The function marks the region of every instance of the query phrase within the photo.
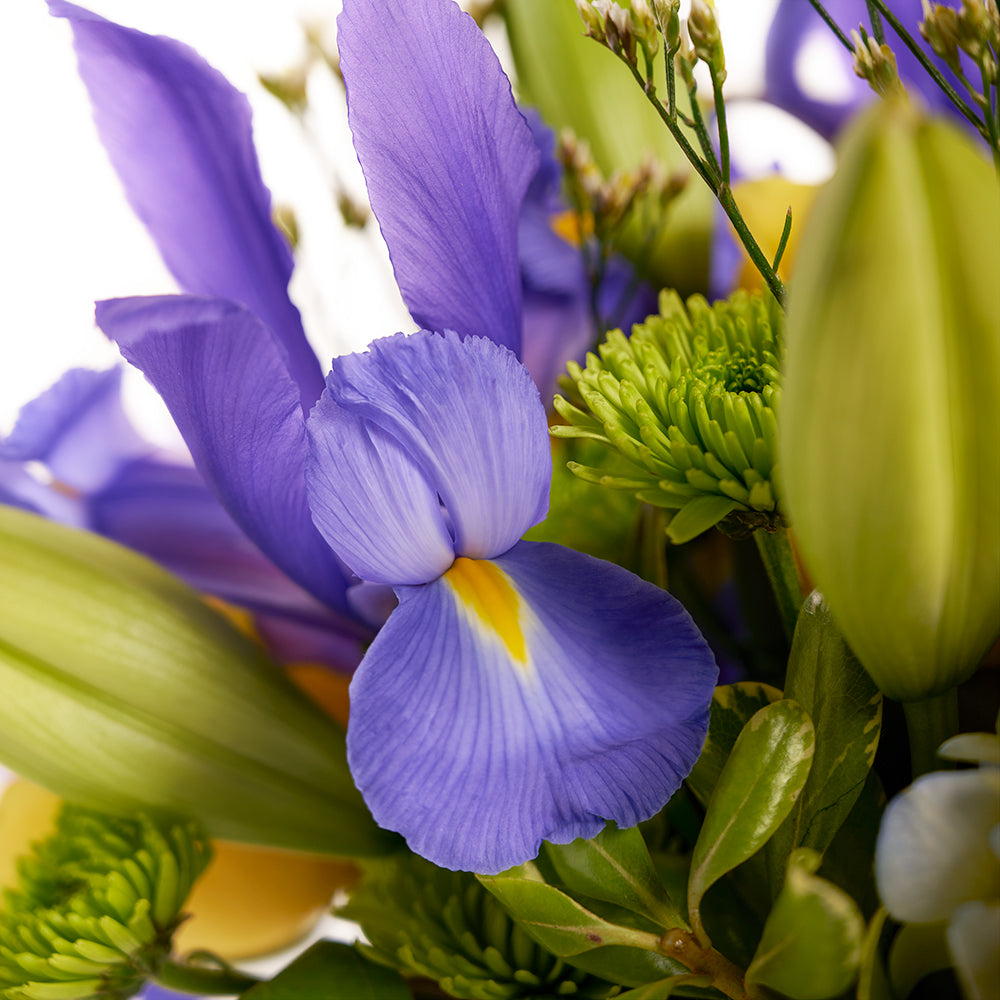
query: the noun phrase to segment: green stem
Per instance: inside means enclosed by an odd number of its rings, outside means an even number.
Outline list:
[[[937,757],[937,749],[941,744],[959,731],[957,688],[953,687],[943,694],[917,701],[904,702],[903,707],[910,745],[912,774],[914,779],[933,770],[940,770],[945,766]]]
[[[781,261],[789,238],[792,222],[792,211],[790,205],[786,212],[786,216],[779,242],[772,265],[772,269],[777,273]]]
[[[717,130],[719,139],[721,167],[722,182],[728,185],[731,179],[730,174],[730,154],[727,121],[721,82],[713,64],[710,71],[716,115]]]
[[[866,0],[872,32],[876,40],[879,45],[885,45],[885,40],[884,31],[880,15],[878,9],[873,0]]]
[[[803,599],[802,586],[787,529],[780,527],[773,531],[759,529],[754,532],[754,539],[768,575],[788,639],[791,640]]]
[[[240,973],[230,967],[210,968],[175,962],[168,959],[159,966],[154,977],[155,982],[168,988],[191,994],[224,996],[244,992],[261,981],[257,978]]]
[[[848,36],[840,28],[832,17],[825,9],[822,3],[817,0],[809,0],[811,5],[835,35],[841,43],[849,52],[853,53],[854,48]]]

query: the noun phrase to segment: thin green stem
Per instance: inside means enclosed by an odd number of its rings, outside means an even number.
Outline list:
[[[803,599],[802,585],[787,529],[780,527],[771,532],[760,529],[754,532],[754,539],[769,578],[786,633],[787,638],[791,640]]]
[[[767,284],[779,304],[784,305],[785,292],[784,285],[750,232],[739,210],[729,185],[724,183],[716,191],[716,195],[737,233],[751,260]]]
[[[841,29],[819,0],[808,0],[808,1],[846,49],[853,54],[854,48],[849,37]]]
[[[792,220],[792,211],[790,205],[786,213],[785,220],[777,249],[771,267],[776,274],[780,264],[790,235]]]
[[[686,78],[685,82],[688,90],[691,113],[691,123],[698,137],[705,161],[717,178],[716,185],[720,182],[722,178],[721,169],[705,123],[697,97],[697,90],[693,80],[689,81]]]
[[[730,170],[730,156],[728,132],[725,105],[722,90],[722,84],[714,65],[709,65],[716,113],[717,130],[719,139],[721,174],[723,182],[728,185],[731,181]]]
[[[674,53],[667,53],[665,57],[665,75],[667,90],[668,101],[667,108],[668,115],[671,120],[676,119],[676,74],[674,62]]]
[[[923,49],[906,29],[883,0],[869,0],[885,18],[906,46],[914,55],[941,90],[946,94],[962,115],[974,125],[983,137],[989,139],[985,124],[963,98],[955,90]]]
[[[957,688],[951,688],[943,694],[918,701],[904,702],[903,707],[910,745],[912,774],[914,779],[933,770],[940,770],[945,766],[937,757],[937,749],[941,744],[959,731]]]
[[[224,996],[244,992],[261,981],[257,978],[240,973],[230,967],[209,968],[166,960],[158,968],[153,981],[168,988],[191,994]]]
[[[885,39],[884,30],[879,12],[873,0],[866,0],[866,5],[868,9],[869,18],[873,34],[878,44],[885,45]]]

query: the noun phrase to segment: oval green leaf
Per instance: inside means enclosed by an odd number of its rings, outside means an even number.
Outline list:
[[[817,852],[802,848],[796,851],[790,861],[785,884],[769,916],[756,954],[747,972],[747,981],[767,986],[794,1000],[829,1000],[842,994],[856,979],[861,961],[864,921],[854,901],[834,885],[814,875],[821,859]]]
[[[806,782],[814,753],[815,733],[810,717],[797,702],[783,699],[757,711],[741,732],[716,784],[693,855],[688,891],[688,909],[692,925],[699,939],[707,945],[708,939],[701,922],[700,907],[702,896],[714,882],[749,858],[763,846],[791,811]]]
[[[256,985],[242,995],[240,1000],[314,1000],[320,996],[325,1000],[411,1000],[411,993],[398,972],[365,959],[356,949],[346,944],[328,941],[321,941],[316,943],[270,981]]]

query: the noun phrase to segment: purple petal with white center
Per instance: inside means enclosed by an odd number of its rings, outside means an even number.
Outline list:
[[[373,208],[389,250],[400,291],[417,324],[429,330],[453,329],[463,336],[483,335],[519,354],[521,345],[521,300],[517,242],[518,218],[523,198],[540,160],[529,129],[513,102],[509,82],[491,48],[472,19],[450,0],[411,0],[393,5],[371,0],[347,0],[338,21],[338,43],[348,98],[349,121]]]
[[[312,523],[305,497],[306,434],[298,387],[291,378],[273,334],[246,309],[233,302],[187,296],[164,296],[111,300],[97,304],[97,324],[119,346],[125,359],[141,369],[163,398],[191,452],[195,465],[231,516],[268,558],[318,599],[339,610],[346,610],[346,575]]]
[[[345,513],[333,521],[354,520],[356,528],[332,522],[322,529],[325,537],[351,567],[366,580],[395,584],[428,582],[448,567],[436,499],[443,505],[454,541],[450,554],[489,559],[506,551],[532,526],[546,515],[551,474],[551,457],[545,413],[532,378],[511,352],[482,337],[461,338],[455,333],[436,334],[423,331],[409,336],[398,335],[373,342],[367,352],[335,358],[323,399],[308,421],[314,449],[310,465],[310,502],[316,516],[325,499]],[[432,546],[437,557],[419,565],[406,561],[401,564],[421,571],[408,577],[389,575],[402,546]],[[377,466],[370,467],[377,451],[381,462],[398,476],[406,459],[406,480],[378,484]],[[360,571],[357,555],[347,557],[346,546],[386,567],[376,576]],[[406,511],[406,489],[414,489],[414,512]],[[350,483],[345,480],[346,467],[354,461],[359,466]],[[419,538],[410,523],[424,525],[429,538]],[[398,454],[387,449],[389,440],[398,445]],[[366,504],[365,495],[383,498]],[[339,453],[337,471],[329,467]],[[400,523],[395,532],[391,527],[394,516]],[[323,455],[315,450],[327,440]]]
[[[380,825],[403,833],[412,849],[442,867],[495,873],[536,856],[543,838],[560,843],[597,834],[608,818],[629,827],[658,812],[696,761],[707,731],[708,710],[717,674],[711,653],[683,608],[670,595],[615,566],[554,545],[522,542],[492,563],[474,562],[472,571],[505,576],[524,646],[520,651],[509,627],[495,629],[460,595],[449,575],[424,587],[398,587],[399,605],[374,641],[352,682],[348,753],[354,779]]]
[[[122,465],[152,451],[152,447],[137,434],[123,410],[120,393],[122,368],[113,368],[105,371],[74,369],[66,372],[48,389],[24,406],[10,435],[0,442],[0,459],[19,462],[34,461],[44,463],[59,482],[87,494],[111,480]]]
[[[322,371],[304,335],[299,314],[286,293],[293,263],[287,243],[271,221],[271,195],[262,180],[252,140],[250,107],[246,99],[189,47],[171,39],[126,28],[62,0],[49,0],[50,13],[71,21],[80,74],[90,93],[97,129],[132,207],[149,231],[166,264],[185,292],[239,301],[259,317],[278,337],[289,371],[299,386],[306,411],[322,390]]]

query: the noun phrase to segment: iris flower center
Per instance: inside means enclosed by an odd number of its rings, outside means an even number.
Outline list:
[[[520,621],[520,599],[516,590],[502,570],[490,561],[458,557],[444,575],[469,616],[490,628],[503,643],[512,659],[523,665],[527,664],[526,644]]]

